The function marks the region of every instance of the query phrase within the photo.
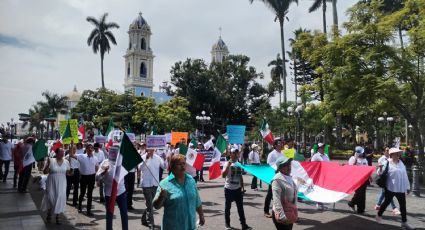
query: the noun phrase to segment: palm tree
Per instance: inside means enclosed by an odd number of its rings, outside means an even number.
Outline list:
[[[30,125],[29,126],[29,130],[33,130],[35,127],[36,131],[36,136],[40,137],[38,138],[43,138],[43,129],[45,128],[43,123],[42,123],[44,119],[48,114],[48,109],[45,107],[39,104],[40,102],[36,104],[31,108],[29,110],[30,119],[29,121]]]
[[[280,102],[279,100],[279,105],[281,104],[282,88],[281,77],[283,73],[282,68],[282,58],[281,60],[280,55],[278,52],[276,59],[269,62],[268,67],[273,66],[271,70],[271,78],[272,80],[269,85],[269,93],[274,95],[274,92],[278,91],[279,92],[279,96]]]
[[[327,33],[326,25],[327,26],[326,20],[326,16],[327,2],[332,2],[333,14],[333,26],[337,28],[336,29],[338,28],[338,21],[337,4],[337,0],[314,0],[313,4],[312,5],[309,9],[309,11],[310,13],[315,11],[322,7],[323,21],[323,32],[326,33]]]
[[[286,72],[286,62],[285,53],[284,32],[284,21],[288,12],[290,4],[294,2],[298,4],[298,0],[259,0],[262,1],[275,15],[275,21],[277,20],[279,21],[280,29],[281,40],[282,58],[284,61],[282,62],[283,74],[283,85],[284,99],[284,103],[287,103],[286,77],[287,73]],[[249,0],[251,4],[252,4],[254,0]]]
[[[52,93],[48,91],[46,91],[42,93],[42,95],[46,101],[38,102],[38,104],[41,108],[45,108],[47,111],[46,117],[44,118],[51,117],[56,117],[59,112],[65,112],[68,108],[67,103],[67,99],[69,99],[65,96],[59,96],[58,94]],[[51,130],[52,136],[53,134],[54,124],[52,121]]]
[[[118,24],[113,22],[107,23],[106,20],[108,13],[102,15],[99,20],[98,20],[93,17],[87,17],[87,21],[94,25],[95,27],[90,34],[87,40],[88,46],[92,46],[93,51],[95,54],[100,50],[101,64],[101,74],[102,88],[105,88],[104,79],[103,63],[104,57],[105,52],[109,52],[111,48],[109,42],[111,42],[116,46],[116,40],[110,29],[115,28],[119,28]]]

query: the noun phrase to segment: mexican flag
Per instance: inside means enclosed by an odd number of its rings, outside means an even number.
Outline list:
[[[107,142],[105,146],[107,149],[111,147],[112,145],[113,147],[113,142],[114,126],[112,118],[111,117],[108,124],[107,133],[107,138],[108,136]]]
[[[39,161],[44,159],[48,154],[48,150],[45,144],[46,143],[45,140],[41,139],[39,139],[33,146],[32,148],[34,157],[36,161]]]
[[[270,129],[266,119],[264,118],[261,123],[260,128],[260,132],[263,138],[267,143],[272,144],[274,139],[273,135]]]
[[[137,165],[143,161],[141,157],[133,145],[126,133],[124,132],[121,143],[119,148],[114,146],[110,147],[110,152],[109,154],[118,152],[114,170],[113,173],[113,181],[112,186],[111,197],[108,205],[108,209],[111,213],[115,213],[114,212],[115,203],[118,189],[118,184],[123,180],[125,175],[127,175],[130,170],[134,169]]]
[[[211,165],[209,168],[209,180],[212,180],[217,178],[221,176],[220,161],[221,156],[225,151],[227,147],[227,143],[223,136],[220,134],[217,139],[216,145],[214,149],[214,154],[211,161]]]
[[[343,166],[336,162],[305,162],[291,161],[291,175],[298,187],[298,197],[316,202],[329,203],[334,203],[343,199],[353,193],[369,179],[375,169],[373,166],[359,166],[343,165]],[[275,170],[270,165],[243,165],[237,162],[236,166],[243,168],[243,169],[266,183],[270,184],[275,174]],[[305,184],[300,184],[298,179],[305,181]]]
[[[79,139],[84,140],[85,138],[85,126],[82,124],[80,124],[78,130],[78,135]]]
[[[205,159],[204,155],[198,152],[191,148],[189,148],[184,144],[180,144],[179,147],[179,153],[186,156],[186,163],[192,166],[198,170],[201,170],[203,166]]]

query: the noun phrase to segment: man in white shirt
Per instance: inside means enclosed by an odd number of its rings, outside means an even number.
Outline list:
[[[92,145],[88,144],[86,147],[86,154],[75,154],[72,150],[70,156],[78,160],[80,164],[80,191],[78,207],[78,212],[81,213],[82,211],[82,202],[87,191],[87,215],[92,216],[91,210],[92,204],[92,195],[95,183],[95,175],[98,169],[98,162],[97,158],[93,154],[94,149]]]
[[[282,141],[280,139],[276,139],[273,144],[274,150],[268,154],[267,161],[267,162],[272,168],[276,170],[277,169],[276,164],[276,160],[281,156],[283,156],[282,152],[281,152],[283,145]],[[267,193],[265,200],[264,209],[264,216],[268,218],[270,218],[272,217],[269,211],[272,198],[272,190],[271,185],[269,185]]]
[[[0,181],[2,178],[3,182],[6,182],[9,170],[10,162],[12,159],[12,153],[13,145],[10,141],[9,143],[7,136],[3,136],[3,140],[0,143]],[[5,170],[3,174],[3,165],[5,166]]]
[[[105,154],[101,148],[100,144],[98,143],[94,143],[93,148],[94,146],[94,151],[93,155],[98,159],[98,165],[99,165],[108,157],[105,157]],[[99,191],[100,203],[104,203],[105,202],[104,193],[104,184],[103,180],[99,180],[97,181],[98,183]]]
[[[146,154],[142,156],[143,162],[138,166],[139,170],[142,174],[142,176],[140,184],[142,188],[146,203],[146,208],[142,215],[142,219],[141,220],[143,225],[147,226],[151,229],[154,229],[153,204],[153,199],[155,196],[157,188],[159,184],[159,172],[160,168],[165,169],[165,163],[161,157],[154,153],[154,149],[147,149]],[[145,219],[148,214],[149,220]]]
[[[260,157],[258,149],[258,145],[256,144],[252,144],[251,147],[252,151],[249,153],[248,158],[250,164],[255,165],[259,165],[260,163]],[[253,176],[252,179],[251,185],[251,189],[258,190],[257,185],[257,177]]]
[[[70,153],[72,149],[70,149],[74,146],[69,146],[65,145],[65,148],[67,148],[66,153],[66,159],[69,161],[71,170],[73,173],[70,175],[66,175],[67,181],[66,196],[68,201],[68,199],[70,194],[71,188],[73,188],[73,193],[72,206],[77,207],[78,197],[78,193],[80,181],[80,172],[79,170],[80,164],[78,160],[74,158],[70,157]]]
[[[314,154],[311,159],[312,163],[314,161],[330,161],[329,157],[324,153],[324,144],[322,143],[318,143],[318,148],[317,153]]]

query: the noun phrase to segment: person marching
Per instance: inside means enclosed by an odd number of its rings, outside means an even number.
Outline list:
[[[143,225],[148,226],[152,229],[154,229],[153,203],[153,199],[156,193],[159,182],[159,174],[160,168],[165,169],[166,167],[165,163],[161,157],[154,153],[155,149],[147,149],[146,154],[142,156],[143,162],[139,166],[139,170],[142,174],[140,185],[143,191],[143,193],[146,203],[146,208],[142,215],[141,221]],[[148,215],[148,221],[146,218]]]
[[[275,141],[274,139],[273,146],[274,150],[268,154],[267,159],[267,164],[269,164],[272,168],[276,170],[276,161],[283,153],[281,152],[283,147],[283,143],[280,139],[276,139]],[[272,216],[269,211],[272,198],[272,189],[271,185],[269,185],[266,197],[265,196],[264,211],[264,216],[268,218],[271,218]]]
[[[350,207],[353,212],[356,212],[355,206],[357,206],[357,213],[359,214],[363,214],[365,210],[366,196],[366,192],[367,186],[369,183],[368,179],[367,181],[356,190],[355,193],[350,202],[348,202],[348,206]],[[364,166],[368,166],[368,162],[365,156],[364,152],[365,152],[363,147],[359,146],[357,146],[356,148],[355,146],[355,151],[354,156],[351,156],[348,162],[348,165]]]
[[[98,162],[98,166],[99,165],[106,159],[107,159],[104,152],[101,148],[100,144],[98,143],[94,143],[93,147],[94,149],[93,155],[97,158]],[[98,180],[97,182],[99,189],[99,202],[101,203],[105,203],[104,192],[103,186],[104,186],[103,180]]]
[[[231,230],[230,221],[230,211],[232,202],[235,201],[237,208],[240,220],[242,226],[242,230],[253,229],[247,225],[243,205],[243,195],[244,191],[243,184],[242,169],[233,165],[238,161],[239,157],[239,150],[236,148],[232,148],[230,152],[231,152],[229,161],[227,161],[223,168],[222,177],[225,178],[224,193],[225,191],[225,228]]]
[[[27,138],[21,152],[22,160],[22,164],[23,168],[19,176],[18,185],[18,192],[22,193],[26,193],[27,191],[27,187],[30,177],[31,177],[32,165],[35,161],[35,159],[33,155],[32,147],[34,143],[34,139],[32,137],[28,137],[30,138]]]
[[[260,157],[258,149],[258,145],[256,144],[252,144],[251,147],[252,151],[249,153],[248,158],[250,164],[255,165],[259,165],[260,163]],[[252,189],[256,191],[258,190],[257,185],[257,177],[255,177],[254,175],[252,176],[251,189]]]
[[[65,158],[68,160],[72,172],[71,174],[66,176],[67,180],[66,197],[67,201],[68,200],[71,190],[73,187],[73,191],[72,206],[77,207],[79,189],[80,179],[80,172],[79,170],[80,164],[78,160],[74,158],[70,157],[70,153],[72,150],[73,146],[68,146],[69,148],[70,149],[66,150],[67,153]]]
[[[314,154],[311,159],[311,162],[318,161],[330,161],[329,157],[324,153],[324,146],[326,146],[322,143],[318,143],[318,146],[317,153]],[[317,204],[316,202],[316,207],[318,210],[322,210],[326,209],[326,206],[322,203],[318,202]]]

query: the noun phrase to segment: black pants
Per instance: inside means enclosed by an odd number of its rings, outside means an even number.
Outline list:
[[[407,221],[406,212],[406,197],[405,193],[395,193],[385,189],[385,199],[383,203],[382,203],[378,212],[378,216],[382,216],[383,213],[392,200],[394,196],[396,197],[399,203],[402,220],[402,222],[406,222]]]
[[[292,230],[293,226],[293,224],[286,224],[278,223],[276,220],[274,211],[272,211],[272,219],[275,226],[277,230]]]
[[[66,195],[67,201],[70,195],[71,187],[73,187],[73,196],[72,203],[75,207],[77,205],[78,197],[78,192],[80,180],[80,176],[79,169],[73,169],[73,174],[72,176],[68,176],[66,177],[67,181]]]
[[[127,207],[131,207],[133,204],[133,195],[134,191],[135,177],[135,172],[129,172],[124,178],[125,187],[127,192]]]
[[[354,195],[351,200],[348,204],[351,207],[357,206],[357,213],[364,213],[365,209],[366,195],[366,191],[368,183],[368,181],[366,181],[363,185],[356,190]]]
[[[253,176],[252,179],[251,185],[251,189],[256,189],[257,187],[257,177]],[[258,165],[260,164],[254,163],[251,164],[254,165]]]
[[[159,181],[163,180],[162,179],[163,171],[164,171],[161,167],[159,170]]]
[[[13,183],[13,187],[16,188],[19,174],[18,172],[19,170],[19,166],[14,164],[14,170]]]
[[[10,160],[0,160],[0,179],[3,179],[3,182],[5,182],[7,178],[9,172]],[[3,172],[3,164],[5,167],[4,174]]]
[[[235,201],[239,216],[240,222],[242,226],[242,227],[246,226],[246,221],[243,206],[243,194],[241,190],[242,189],[230,190],[232,189],[228,189],[224,188],[225,194],[225,222],[226,226],[230,226],[230,214],[231,204],[234,200]]]
[[[204,182],[203,173],[204,169],[203,171],[203,166],[199,172],[199,180],[202,182]]]
[[[32,164],[29,164],[23,168],[19,177],[18,184],[18,191],[21,192],[25,192],[27,188],[28,183],[31,176],[32,166]]]
[[[92,195],[95,183],[95,174],[91,174],[93,175],[81,175],[80,180],[80,191],[78,209],[81,210],[82,208],[82,202],[87,191],[87,212],[89,212],[91,211],[92,201]]]
[[[264,211],[265,215],[267,213],[268,215],[269,211],[272,198],[272,190],[271,185],[269,185],[267,193],[265,200],[264,207]]]

